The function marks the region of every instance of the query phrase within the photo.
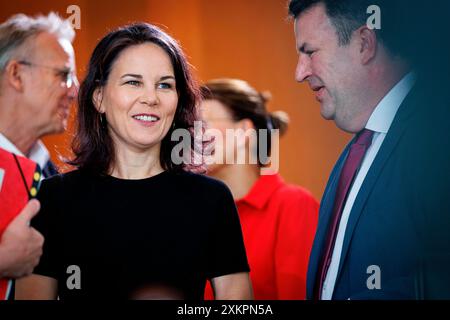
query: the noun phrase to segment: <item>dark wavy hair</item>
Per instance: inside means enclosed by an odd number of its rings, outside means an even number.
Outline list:
[[[174,124],[161,142],[160,162],[163,169],[172,171],[185,168],[185,163],[175,164],[171,161],[171,150],[178,141],[171,141],[171,133],[178,128],[184,128],[191,132],[197,117],[197,107],[200,97],[200,91],[183,51],[174,39],[156,26],[146,23],[134,23],[120,28],[107,34],[97,45],[91,56],[86,77],[81,84],[78,99],[77,129],[72,144],[72,150],[75,157],[68,163],[80,169],[85,169],[106,174],[111,168],[115,161],[115,154],[114,145],[109,133],[105,117],[98,112],[93,103],[93,93],[99,87],[106,85],[113,64],[123,50],[132,46],[149,42],[157,45],[163,49],[170,57],[175,74],[178,97],[178,103],[174,118]],[[194,139],[191,139],[192,150],[194,150]]]

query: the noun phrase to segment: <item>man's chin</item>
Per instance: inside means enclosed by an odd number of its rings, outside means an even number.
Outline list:
[[[64,120],[59,123],[55,127],[52,134],[61,134],[65,132],[66,131],[68,122],[67,120],[68,119]]]
[[[62,130],[66,130],[67,129],[69,116],[68,114],[65,114],[60,117],[60,127],[64,129]]]
[[[320,112],[322,117],[327,120],[334,120],[335,116],[334,112],[328,107],[322,103],[320,108]]]

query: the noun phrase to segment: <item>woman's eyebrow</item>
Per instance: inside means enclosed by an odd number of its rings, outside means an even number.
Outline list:
[[[128,77],[126,76],[142,79],[143,77],[143,76],[139,74],[125,74],[121,76],[121,78]]]
[[[176,80],[174,76],[164,76],[159,79],[161,80],[165,80],[169,79]]]

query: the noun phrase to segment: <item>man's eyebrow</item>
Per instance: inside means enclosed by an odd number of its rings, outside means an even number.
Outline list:
[[[139,74],[125,74],[120,77],[122,78],[127,77],[127,76],[136,78],[141,79],[143,78],[143,76]]]
[[[68,67],[65,67],[60,69],[61,73],[70,73],[74,71],[73,69],[72,71],[72,69]]]

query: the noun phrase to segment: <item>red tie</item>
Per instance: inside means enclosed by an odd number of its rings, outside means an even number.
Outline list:
[[[340,220],[347,195],[353,180],[361,164],[363,158],[372,141],[372,137],[374,132],[367,129],[365,129],[360,132],[351,146],[340,176],[336,192],[333,210],[332,220],[328,230],[327,239],[325,245],[325,251],[318,269],[315,288],[316,288],[315,299],[319,300],[321,296],[323,288],[323,284],[330,265],[336,237]]]

